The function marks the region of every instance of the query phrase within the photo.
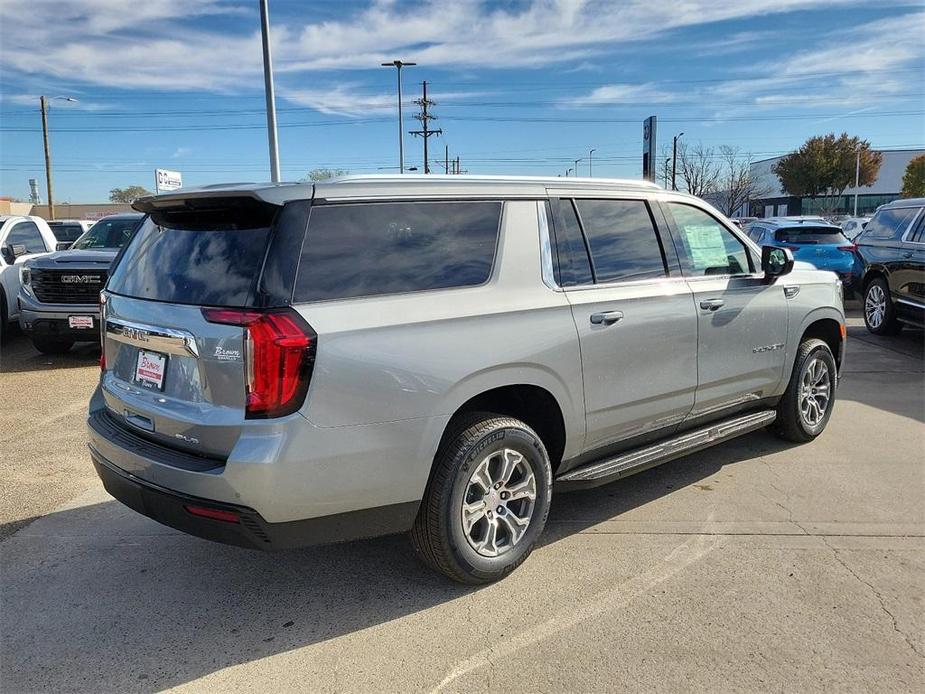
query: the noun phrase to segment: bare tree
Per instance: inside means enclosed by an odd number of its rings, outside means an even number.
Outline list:
[[[678,172],[687,192],[695,196],[700,197],[715,191],[720,174],[720,170],[716,163],[716,157],[713,149],[705,147],[700,143],[689,147],[685,142],[678,145]]]
[[[722,212],[728,216],[732,216],[744,205],[754,198],[762,197],[769,192],[767,185],[754,176],[751,169],[754,162],[753,155],[749,153],[742,153],[739,148],[727,145],[721,145],[718,154],[719,162],[718,166],[719,174],[713,199]]]

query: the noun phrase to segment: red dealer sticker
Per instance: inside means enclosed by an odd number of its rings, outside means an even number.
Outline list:
[[[138,355],[135,373],[135,381],[141,385],[151,388],[155,388],[161,390],[163,386],[167,360],[167,356],[163,354],[141,350]]]

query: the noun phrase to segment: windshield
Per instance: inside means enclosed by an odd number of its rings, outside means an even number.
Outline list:
[[[803,226],[799,227],[795,227],[780,229],[775,232],[775,240],[779,242],[817,244],[838,244],[846,242],[847,238],[842,234],[841,230],[828,227],[822,227]]]
[[[84,232],[83,228],[80,224],[72,223],[48,223],[57,241],[62,242],[68,242],[75,241]]]
[[[71,249],[120,249],[131,237],[132,233],[139,222],[140,218],[119,218],[115,219],[103,219],[98,222],[72,245]]]

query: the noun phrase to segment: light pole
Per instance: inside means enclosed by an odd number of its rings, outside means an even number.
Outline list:
[[[570,173],[570,172],[574,169],[570,168],[566,170],[565,176],[568,177]]]
[[[408,66],[415,66],[416,62],[404,62],[400,60],[393,60],[395,61],[380,63],[384,67],[395,67],[397,71],[398,112],[399,146],[399,165],[400,173],[404,173],[403,135],[402,95],[401,68]]]
[[[578,176],[578,166],[579,162],[583,159],[578,159],[574,160],[574,167],[575,175]]]
[[[685,134],[682,132],[673,137],[673,144],[672,167],[672,190],[677,190],[676,183],[676,173],[677,151],[677,140]]]
[[[671,161],[671,157],[665,159],[665,175],[664,173],[665,186],[666,190],[668,188],[669,176],[669,166]]]
[[[77,98],[61,96],[52,97],[40,96],[40,105],[43,135],[47,190],[48,206],[48,216],[51,221],[55,219],[53,199],[52,173],[50,148],[47,119],[48,103],[51,99],[61,99],[70,102],[77,102]]]
[[[280,171],[277,132],[277,124],[272,67],[271,48],[269,32],[268,0],[259,0],[260,9],[265,90],[267,117],[269,157],[271,182],[276,183],[280,181]]]
[[[855,190],[854,195],[853,216],[857,218],[858,212],[858,198],[859,180],[860,162],[861,146],[859,143],[856,149],[856,169]]]
[[[593,154],[596,149],[590,149],[589,152],[589,158],[588,156],[589,164],[589,177],[593,176],[592,164],[593,166]]]

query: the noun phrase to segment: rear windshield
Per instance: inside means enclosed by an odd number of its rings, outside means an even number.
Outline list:
[[[140,220],[139,218],[124,218],[120,219],[102,219],[95,224],[72,245],[71,249],[118,249],[126,244]]]
[[[49,225],[57,241],[64,242],[69,242],[77,240],[83,232],[83,228],[80,224],[54,223],[50,223]]]
[[[127,247],[113,270],[107,289],[114,293],[137,298],[182,304],[240,307],[252,305],[258,276],[263,263],[273,217],[278,208],[268,205],[254,205],[253,208],[157,212],[147,219]]]
[[[833,229],[825,227],[792,227],[778,230],[774,234],[775,241],[782,242],[816,244],[833,244],[844,243],[847,239],[839,229]]]
[[[490,275],[497,242],[502,203],[493,201],[422,201],[321,205],[312,208],[298,273],[294,296],[295,301],[314,301],[479,285],[487,281]]]

